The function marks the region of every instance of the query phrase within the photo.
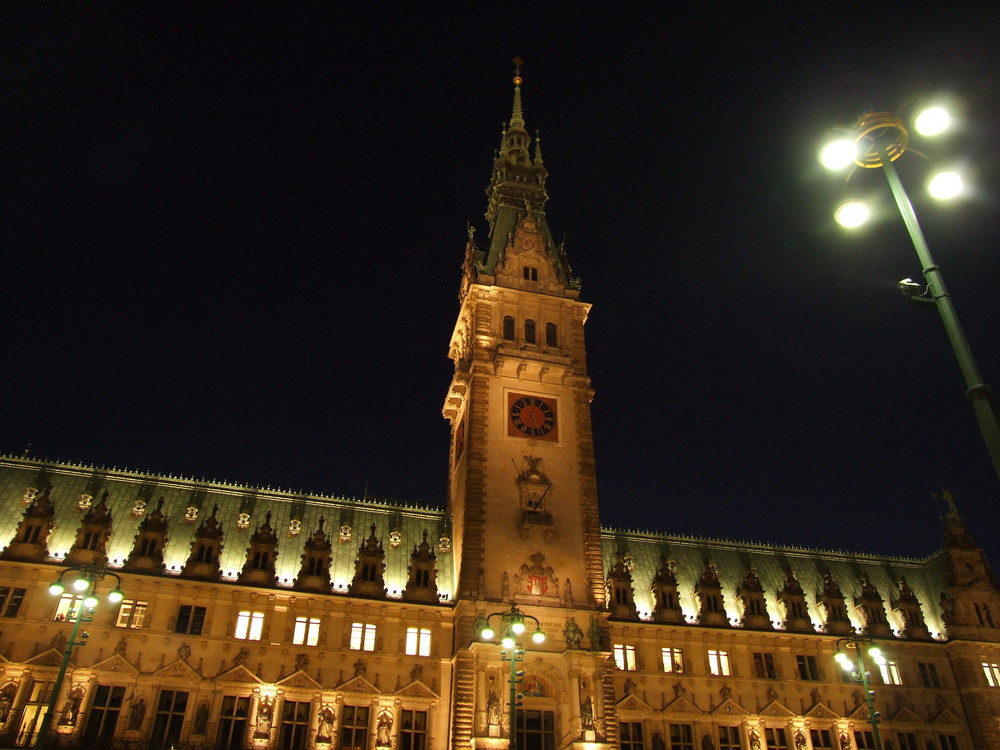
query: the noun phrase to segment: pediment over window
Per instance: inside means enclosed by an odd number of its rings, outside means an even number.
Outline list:
[[[125,675],[134,676],[138,676],[139,670],[128,660],[120,654],[116,653],[111,656],[93,665],[90,669],[98,671],[114,672]]]
[[[323,686],[302,670],[297,671],[277,682],[277,685],[285,687],[322,690]]]
[[[419,680],[414,681],[396,691],[394,695],[420,698],[435,699],[441,697],[432,691],[426,684]]]
[[[360,676],[355,676],[336,688],[339,691],[343,692],[381,695],[381,691],[365,678]]]
[[[58,666],[62,659],[62,654],[54,648],[50,648],[26,660],[25,664],[41,666]]]
[[[646,712],[654,710],[650,706],[633,694],[626,696],[616,704],[616,710],[620,712],[623,711],[631,711]]]
[[[778,701],[776,699],[766,706],[760,713],[761,716],[784,718],[797,716],[797,714]]]
[[[685,697],[682,696],[677,698],[665,707],[662,711],[666,714],[672,713],[695,714],[700,715],[705,713],[691,701]]]
[[[805,716],[812,718],[831,719],[841,718],[839,715],[826,705],[822,703],[817,703],[805,713]]]
[[[738,715],[742,716],[749,715],[749,711],[736,701],[731,698],[729,698],[713,709],[710,713],[717,715]]]
[[[895,723],[900,723],[923,724],[924,720],[912,710],[906,707],[904,707],[891,717],[891,721]]]
[[[931,723],[936,724],[945,724],[954,725],[963,723],[961,719],[949,708],[946,707],[933,719]]]
[[[264,682],[243,665],[237,665],[215,678],[215,682],[222,682],[238,684],[262,684]]]
[[[158,677],[177,677],[187,679],[200,681],[203,677],[183,659],[178,659],[156,670],[153,674]]]

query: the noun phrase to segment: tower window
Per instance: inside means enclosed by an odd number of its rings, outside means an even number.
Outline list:
[[[503,316],[502,335],[504,340],[514,340],[515,336],[515,319],[511,316]]]
[[[526,343],[531,344],[536,344],[536,324],[534,320],[526,319],[524,325],[524,338]]]
[[[557,325],[550,322],[545,324],[545,330],[546,346],[554,348],[558,346]]]
[[[523,266],[523,277],[525,280],[536,281],[538,280],[538,271],[536,267]]]

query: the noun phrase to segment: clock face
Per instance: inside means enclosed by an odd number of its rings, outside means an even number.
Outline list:
[[[512,436],[546,440],[555,442],[558,438],[557,427],[556,401],[552,399],[511,393],[508,397],[508,435]]]

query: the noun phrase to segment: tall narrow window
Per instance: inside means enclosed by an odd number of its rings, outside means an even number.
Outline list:
[[[119,628],[137,629],[141,629],[145,619],[148,606],[148,602],[142,601],[125,599],[121,602],[115,626]]]
[[[359,706],[343,705],[342,712],[339,749],[344,750],[363,750],[368,747],[369,717],[369,706]]]
[[[53,617],[53,621],[59,621],[76,620],[78,609],[82,604],[84,597],[82,594],[75,594],[63,593],[60,597],[56,610]]]
[[[938,737],[941,750],[959,750],[958,740],[955,735],[947,734],[949,735],[941,734]]]
[[[431,630],[414,627],[408,627],[406,634],[405,652],[407,655],[430,656],[430,648]],[[374,641],[372,646],[374,649]]]
[[[247,731],[250,696],[223,696],[220,712],[218,729],[215,747],[219,750],[243,750],[243,738]]]
[[[526,319],[524,325],[524,338],[526,343],[531,344],[536,344],[536,324],[534,320]]]
[[[940,683],[935,663],[918,662],[918,668],[922,684],[927,687],[940,687]]]
[[[765,653],[753,653],[753,659],[755,676],[762,679],[775,679],[776,677],[773,654]]]
[[[990,687],[1000,687],[1000,664],[996,663],[982,662],[982,665],[987,682]]]
[[[426,750],[427,744],[427,711],[402,709],[400,715],[399,750]]]
[[[558,346],[558,339],[556,323],[548,322],[545,327],[546,346],[554,348]]]
[[[899,746],[899,750],[920,750],[915,733],[905,732],[896,732],[896,738]]]
[[[310,703],[306,701],[298,701],[284,700],[282,704],[279,747],[283,750],[304,750],[309,727]]]
[[[206,616],[206,608],[201,606],[185,605],[180,605],[174,631],[178,633],[183,633],[193,635],[201,635],[204,624]]]
[[[820,679],[817,660],[815,656],[807,655],[796,655],[799,678],[803,680],[807,680],[816,681]]]
[[[886,685],[900,685],[902,684],[897,662],[893,661],[888,661],[879,666],[883,682]]]
[[[0,611],[2,611],[4,617],[15,617],[18,613],[20,607],[25,597],[26,589],[20,588],[0,587]]]
[[[320,623],[319,618],[296,617],[293,634],[293,644],[300,645],[316,646],[318,642]]]
[[[786,729],[780,728],[775,728],[769,727],[765,729],[765,734],[768,750],[790,750]]]
[[[513,341],[515,338],[515,319],[511,316],[504,316],[502,326],[502,335],[504,340]]]
[[[694,750],[694,745],[693,726],[686,724],[670,724],[670,750]]]
[[[663,669],[665,673],[683,674],[684,670],[683,654],[680,648],[665,647],[661,649]]]
[[[831,729],[812,729],[810,732],[812,742],[813,750],[835,750],[834,745],[834,735]]]
[[[869,731],[856,731],[854,732],[856,747],[860,750],[874,750],[876,747],[873,732]]]
[[[518,710],[516,716],[517,739],[516,746],[525,750],[555,750],[555,731],[554,712],[537,710]]]
[[[620,746],[621,750],[643,750],[643,735],[641,722],[621,722],[619,726],[620,728]]]
[[[238,639],[249,640],[261,640],[264,617],[264,612],[240,611],[238,614],[234,633],[234,637]]]
[[[189,694],[185,691],[161,690],[154,719],[152,735],[154,739],[151,747],[157,750],[174,747],[178,744],[185,716]]]
[[[126,688],[118,686],[99,685],[95,688],[93,702],[90,709],[84,735],[84,745],[88,747],[110,746],[120,714]]]
[[[637,668],[635,646],[631,645],[613,644],[613,650],[614,658],[616,665],[619,670],[630,671],[635,671]]]
[[[34,746],[43,712],[50,700],[53,683],[47,681],[33,680],[30,689],[25,706],[22,710],[14,745],[21,747]]]
[[[353,623],[351,632],[350,647],[352,650],[375,651],[376,626],[374,624],[360,623]]]
[[[740,738],[739,727],[733,726],[723,726],[718,727],[719,743],[719,750],[742,750],[742,746]]]
[[[712,675],[719,676],[730,676],[730,666],[729,655],[727,651],[709,650],[708,653],[709,669]]]

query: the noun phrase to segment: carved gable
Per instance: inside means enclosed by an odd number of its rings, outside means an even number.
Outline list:
[[[216,677],[216,682],[223,682],[237,684],[263,684],[263,681],[255,675],[243,665],[237,665]]]
[[[360,676],[357,676],[350,679],[336,689],[343,692],[366,694],[381,694],[381,691],[366,679]]]
[[[713,715],[734,715],[745,716],[751,713],[735,700],[729,698],[710,711]]]
[[[835,712],[823,703],[818,703],[806,712],[805,716],[813,718],[830,719],[842,718]]]
[[[62,654],[54,648],[50,648],[26,660],[25,664],[41,666],[58,666],[62,658]]]
[[[761,716],[780,718],[794,717],[797,714],[776,700],[766,706],[760,713]]]
[[[165,665],[154,672],[154,675],[158,677],[176,677],[199,681],[202,679],[201,675],[185,661],[181,659],[178,659]]]
[[[685,697],[682,696],[677,698],[669,704],[663,709],[664,713],[702,714],[703,712],[698,707]]]
[[[135,677],[139,675],[139,670],[128,660],[120,654],[116,653],[111,656],[93,665],[91,669],[99,671],[110,671]]]
[[[633,711],[646,712],[654,710],[650,706],[633,694],[625,696],[616,706],[616,708],[619,712],[626,711]]]
[[[419,680],[414,681],[396,691],[393,695],[419,698],[436,699],[441,697],[432,691],[426,684]]]
[[[900,723],[923,724],[924,720],[912,710],[906,707],[903,707],[894,715],[890,719],[895,723]]]
[[[300,669],[276,683],[280,686],[287,687],[322,690],[324,688],[319,683],[305,672]]]

